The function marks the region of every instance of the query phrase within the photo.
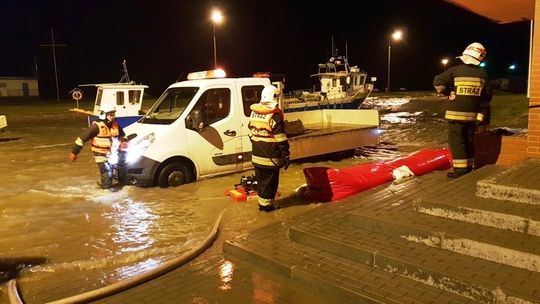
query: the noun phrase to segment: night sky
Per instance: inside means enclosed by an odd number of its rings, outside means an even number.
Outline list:
[[[284,74],[286,78],[286,91],[308,88],[314,83],[309,75],[317,72],[317,64],[327,61],[332,52],[332,36],[339,53],[344,55],[347,48],[350,65],[357,65],[371,76],[377,77],[376,88],[383,90],[386,85],[388,40],[394,29],[404,30],[404,41],[392,43],[391,89],[429,90],[434,75],[443,70],[442,57],[455,58],[471,42],[481,42],[487,49],[487,68],[490,78],[507,77],[510,73],[523,76],[527,74],[530,22],[500,25],[442,1],[424,0],[332,1],[317,4],[313,1],[261,0],[199,1],[140,0],[122,1],[45,0],[37,1],[3,0],[0,15],[0,77],[13,76],[34,76],[37,61],[41,95],[45,98],[56,97],[52,48],[39,46],[51,43],[51,28],[54,28],[55,42],[67,46],[55,48],[61,98],[68,98],[68,92],[79,84],[109,82],[116,82],[122,77],[121,62],[126,59],[131,80],[150,85],[149,94],[156,97],[169,85],[178,79],[184,80],[188,72],[213,68],[213,36],[210,12],[212,7],[220,7],[226,19],[224,23],[216,27],[218,65],[224,68],[230,77],[248,76],[257,71],[267,71]],[[506,68],[511,64],[517,64],[517,70],[510,72]]]

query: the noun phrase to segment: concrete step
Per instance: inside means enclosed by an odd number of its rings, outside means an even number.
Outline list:
[[[540,205],[527,204],[504,200],[498,200],[480,197],[476,196],[476,183],[501,173],[506,169],[494,165],[490,165],[481,168],[472,174],[467,175],[448,184],[447,186],[428,193],[423,196],[415,202],[417,211],[427,214],[496,228],[540,236]]]
[[[422,244],[409,242],[401,238],[362,229],[347,222],[314,221],[304,223],[291,227],[288,235],[292,241],[318,249],[361,264],[370,265],[376,268],[400,275],[407,278],[461,295],[483,303],[534,302],[540,302],[540,295],[536,290],[536,286],[533,282],[540,281],[540,274],[496,263],[442,250],[438,248],[427,247]]]
[[[537,286],[540,266],[540,237],[442,218],[416,212],[415,203],[423,196],[433,191],[442,191],[450,187],[457,187],[459,180],[480,174],[480,170],[456,180],[448,180],[445,172],[437,171],[398,183],[389,183],[336,202],[325,204],[306,213],[225,243],[224,249],[226,257],[248,262],[282,274],[312,288],[313,292],[319,292],[336,299],[336,303],[381,302],[417,303],[426,302],[436,293],[433,303],[470,301],[476,303],[492,297],[501,303],[514,302],[539,302],[540,290]],[[447,200],[459,199],[463,193],[456,192],[447,194]],[[456,294],[468,290],[470,299]],[[420,270],[428,272],[431,276],[422,274]]]
[[[363,203],[358,205],[346,215],[352,221],[360,225],[368,226],[363,228],[380,232],[385,231],[392,235],[401,233],[403,237],[432,246],[442,246],[434,241],[445,240],[443,244],[446,249],[516,267],[533,271],[540,272],[540,237],[532,235],[446,219],[415,212],[414,205],[423,195],[449,187],[454,182],[450,182],[439,173],[434,173],[410,181],[395,187],[388,187],[382,191],[367,196],[362,199]],[[462,193],[453,193],[446,198],[450,200],[459,198]],[[415,193],[409,189],[424,189],[419,193]]]
[[[476,195],[480,197],[485,198],[510,201],[514,202],[527,204],[540,205],[540,180],[537,173],[540,172],[540,160],[534,159],[528,159],[509,169],[494,176],[477,182],[477,186]]]
[[[401,238],[409,241],[466,255],[534,272],[540,272],[540,237],[509,231],[503,231],[499,229],[434,217],[420,213],[404,211],[400,214],[392,214],[386,217],[372,217],[368,215],[357,213],[352,213],[347,216],[351,224],[360,228]]]
[[[238,259],[245,261],[289,278],[311,288],[317,293],[335,299],[335,303],[473,303],[473,300],[447,291],[406,278],[390,272],[375,268],[370,265],[350,260],[334,254],[328,251],[315,248],[290,241],[287,237],[287,225],[279,224],[265,227],[249,235],[226,241],[223,248],[226,258],[233,260]]]

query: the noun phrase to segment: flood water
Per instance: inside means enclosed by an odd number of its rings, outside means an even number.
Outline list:
[[[8,129],[0,133],[0,267],[0,283],[16,276],[27,303],[41,303],[46,286],[66,284],[74,278],[65,274],[76,272],[80,281],[85,281],[80,288],[82,292],[130,277],[191,249],[208,235],[219,214],[226,209],[222,232],[227,238],[242,234],[257,227],[315,208],[317,204],[301,205],[285,208],[284,212],[265,214],[258,212],[255,200],[242,203],[232,201],[223,193],[238,182],[242,175],[252,174],[252,171],[204,180],[174,188],[142,188],[126,186],[112,190],[102,190],[97,187],[97,167],[87,146],[75,162],[68,161],[67,156],[76,137],[87,127],[86,118],[80,114],[64,111],[54,113],[41,106],[39,110],[9,107],[6,111],[0,103],[0,114],[7,115]],[[381,146],[356,150],[355,156],[338,161],[320,160],[292,164],[288,170],[282,173],[279,189],[282,196],[293,195],[294,189],[305,183],[302,168],[314,166],[345,167],[365,162],[395,158],[422,148],[446,146],[446,131],[441,109],[442,98],[434,96],[411,98],[379,98],[366,100],[364,107],[378,108],[381,112]],[[32,265],[15,269],[4,266],[2,261],[17,259]]]

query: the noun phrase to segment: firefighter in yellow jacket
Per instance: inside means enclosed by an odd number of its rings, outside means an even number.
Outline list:
[[[100,187],[103,189],[108,189],[112,187],[113,167],[109,160],[111,153],[111,149],[115,141],[123,140],[125,134],[122,128],[120,127],[115,119],[115,114],[116,110],[111,105],[104,105],[100,110],[100,115],[98,120],[94,121],[90,127],[80,136],[76,140],[68,157],[71,161],[75,161],[79,152],[80,152],[86,142],[92,140],[91,150],[93,151],[95,161],[99,169],[100,175]]]
[[[468,46],[458,58],[464,63],[453,67],[434,77],[433,84],[437,91],[448,96],[447,109],[445,113],[445,118],[448,122],[448,141],[453,159],[453,171],[446,174],[450,178],[456,178],[464,175],[472,171],[474,167],[475,148],[474,143],[475,131],[477,124],[490,119],[485,114],[489,113],[489,106],[492,96],[492,91],[488,81],[487,72],[479,66],[486,56],[486,50],[482,44],[475,42]]]
[[[274,200],[278,189],[280,168],[287,168],[289,164],[289,145],[285,130],[284,116],[282,110],[278,107],[277,98],[278,89],[271,85],[266,85],[263,89],[260,102],[250,106],[251,111],[250,122],[248,126],[250,130],[250,137],[252,145],[252,162],[254,166],[257,183],[259,210],[267,212],[275,210]]]

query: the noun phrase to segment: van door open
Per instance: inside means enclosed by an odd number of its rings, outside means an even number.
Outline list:
[[[243,150],[241,136],[241,122],[232,105],[232,87],[220,87],[218,88],[211,88],[202,93],[190,112],[187,117],[186,124],[187,145],[189,157],[197,164],[200,176],[238,171],[242,169],[242,156]]]

